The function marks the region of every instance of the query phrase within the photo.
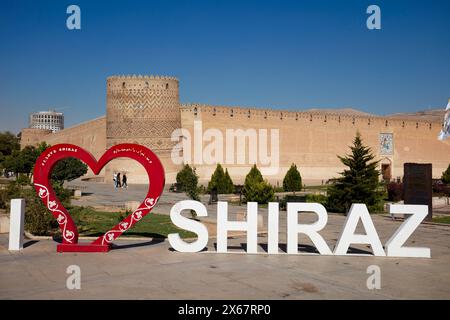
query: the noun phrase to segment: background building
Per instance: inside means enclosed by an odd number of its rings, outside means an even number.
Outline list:
[[[53,109],[48,111],[43,111],[31,113],[29,117],[29,128],[38,129],[51,130],[52,132],[56,132],[64,129],[64,117],[63,113],[54,111]]]

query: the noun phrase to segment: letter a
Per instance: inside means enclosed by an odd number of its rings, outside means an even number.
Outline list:
[[[68,5],[66,12],[68,14],[72,14],[67,18],[66,23],[66,25],[69,30],[73,30],[75,29],[80,30],[81,28],[81,11],[79,6],[75,5],[70,5],[69,7]]]
[[[367,269],[367,274],[371,274],[368,278],[366,282],[367,288],[370,290],[377,289],[381,289],[381,270],[379,266],[375,265],[369,265]]]
[[[71,265],[67,267],[66,273],[71,275],[67,278],[66,283],[66,285],[69,290],[77,289],[77,290],[81,289],[81,270],[79,266],[77,265]]]
[[[375,5],[370,5],[367,9],[366,14],[371,14],[367,19],[366,24],[368,29],[370,30],[377,29],[381,29],[381,11],[379,6]]]
[[[369,213],[365,204],[352,204],[349,212],[348,212],[344,227],[339,238],[334,251],[334,255],[346,255],[351,243],[358,244],[370,244],[375,256],[386,256],[374,225]],[[360,219],[367,234],[355,234],[355,232]]]

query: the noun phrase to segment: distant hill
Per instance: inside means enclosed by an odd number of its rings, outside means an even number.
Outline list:
[[[310,112],[329,113],[346,115],[365,116],[373,117],[378,115],[371,114],[351,108],[346,108],[330,109],[315,108],[311,109],[308,109],[303,112]]]
[[[415,112],[405,113],[398,113],[386,115],[380,117],[408,120],[414,121],[437,122],[443,121],[445,110],[443,109],[430,109],[428,110],[423,110]],[[308,109],[303,112],[311,112],[326,113],[344,115],[349,115],[371,117],[379,117],[381,116],[361,111],[356,109],[350,108],[324,109],[316,108]]]
[[[432,109],[428,110],[424,110],[416,112],[408,113],[398,113],[385,116],[387,117],[394,118],[398,118],[410,120],[421,121],[443,121],[445,110],[443,109]]]

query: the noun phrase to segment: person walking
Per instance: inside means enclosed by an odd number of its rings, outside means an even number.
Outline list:
[[[117,175],[117,187],[120,188],[121,186],[121,182],[120,171]]]
[[[125,173],[123,173],[122,180],[122,188],[127,188],[127,177]]]
[[[117,173],[115,172],[113,172],[113,175],[114,187],[117,188]]]

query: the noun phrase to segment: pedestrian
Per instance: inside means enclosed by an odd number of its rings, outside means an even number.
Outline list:
[[[122,188],[127,188],[127,177],[125,173],[123,173],[122,182]]]
[[[117,174],[114,170],[113,175],[113,177],[114,187],[117,188]]]
[[[121,186],[121,182],[120,171],[117,175],[117,187],[120,188]]]

